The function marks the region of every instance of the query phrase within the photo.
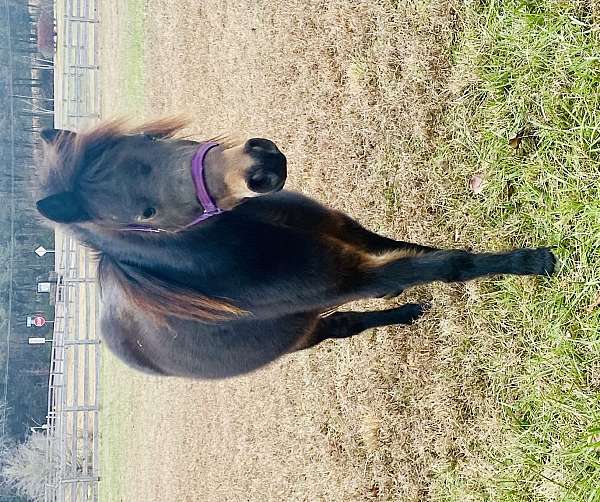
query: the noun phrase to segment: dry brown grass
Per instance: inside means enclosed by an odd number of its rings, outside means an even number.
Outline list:
[[[479,362],[475,351],[470,355],[471,330],[482,330],[468,314],[468,300],[479,294],[476,287],[441,286],[412,292],[401,299],[434,295],[436,307],[416,327],[378,329],[344,342],[326,342],[316,349],[293,355],[255,374],[230,381],[211,383],[141,377],[111,362],[106,377],[108,415],[111,405],[117,418],[113,431],[124,451],[123,500],[134,501],[297,501],[429,500],[435,497],[432,475],[462,461],[485,478],[486,462],[470,453],[500,433],[485,382],[473,369]],[[462,76],[450,82],[449,47],[460,28],[458,0],[401,2],[285,1],[148,0],[146,15],[145,90],[147,115],[192,113],[199,137],[223,132],[238,132],[273,138],[288,156],[290,169],[289,185],[351,214],[372,229],[403,240],[454,246],[453,235],[437,235],[432,225],[448,188],[443,165],[432,164],[429,157],[440,131],[437,120]],[[373,301],[359,307],[382,308],[386,303]]]
[[[146,54],[148,109],[159,113],[192,112],[202,136],[221,131],[259,134],[275,139],[285,150],[291,162],[290,186],[302,189],[390,233],[416,238],[430,236],[421,189],[428,176],[423,163],[437,133],[435,120],[445,106],[449,47],[459,23],[453,2],[413,2],[408,6],[394,6],[395,2],[305,2],[202,2],[181,2],[150,2],[147,16],[148,28],[147,39],[154,41]],[[385,187],[397,181],[403,184],[406,214],[386,215]]]

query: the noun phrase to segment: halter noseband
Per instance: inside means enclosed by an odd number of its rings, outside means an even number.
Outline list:
[[[223,210],[219,208],[207,190],[204,172],[204,164],[205,158],[209,151],[219,145],[216,142],[210,141],[201,145],[196,152],[192,160],[191,173],[195,188],[197,198],[203,208],[203,213],[191,222],[182,228],[188,228],[197,224],[213,216],[223,213]],[[164,232],[167,230],[144,225],[130,225],[122,230],[128,231],[157,232]]]

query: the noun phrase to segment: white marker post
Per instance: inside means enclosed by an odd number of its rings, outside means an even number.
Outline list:
[[[40,246],[34,250],[34,253],[40,257],[43,257],[45,254],[50,253],[55,253],[55,250],[48,250],[43,247],[44,246]]]
[[[31,345],[38,345],[45,344],[47,340],[45,339],[47,338],[39,337],[29,337],[28,340],[28,344]]]
[[[40,293],[50,293],[51,289],[51,283],[46,281],[42,282],[38,282],[37,287],[37,292]]]

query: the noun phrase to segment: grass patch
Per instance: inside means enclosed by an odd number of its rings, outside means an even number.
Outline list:
[[[124,50],[123,71],[126,76],[124,80],[125,86],[124,94],[128,97],[126,113],[132,113],[139,112],[142,108],[144,104],[144,69],[143,65],[144,49],[144,0],[127,0],[126,14],[122,19],[124,33],[127,33],[127,45]]]
[[[100,386],[103,391],[100,418],[100,459],[101,471],[100,498],[103,502],[122,501],[126,481],[123,477],[124,468],[130,460],[128,456],[128,449],[125,440],[129,435],[130,421],[124,419],[132,413],[129,405],[132,401],[133,387],[118,379],[121,375],[119,368],[119,364],[113,355],[105,349],[102,354],[102,365],[100,375]]]
[[[126,466],[131,463],[130,453],[133,448],[129,441],[136,420],[134,416],[134,404],[136,393],[135,377],[107,349],[103,347],[100,377],[100,387],[102,391],[102,406],[99,419],[100,429],[100,462],[101,468],[100,499],[104,502],[120,502],[126,499],[126,490],[130,480],[125,478]],[[126,116],[137,116],[142,112],[144,105],[144,69],[143,65],[144,43],[144,0],[121,0],[119,4],[113,7],[118,9],[118,18],[111,21],[119,23],[119,35],[112,50],[103,49],[103,56],[115,59],[103,62],[116,72],[110,89],[103,89],[104,93],[110,92],[110,98],[115,100],[114,109],[110,113]]]
[[[446,119],[447,141],[438,147],[438,168],[449,178],[449,190],[436,200],[444,215],[437,224],[475,248],[554,245],[559,261],[559,273],[551,279],[512,278],[483,282],[480,293],[470,306],[485,324],[485,335],[494,339],[493,350],[477,354],[501,414],[503,435],[483,449],[493,468],[491,472],[475,471],[463,458],[440,466],[434,491],[438,500],[465,500],[466,495],[479,500],[516,501],[600,501],[600,314],[594,304],[600,292],[600,92],[600,34],[594,8],[587,2],[535,1],[489,1],[467,11],[464,35],[456,51],[454,72],[450,83],[455,96]],[[481,194],[469,191],[469,179],[476,174],[485,179]]]
[[[597,38],[590,6],[582,2],[336,1],[276,2],[150,1],[146,27],[131,30],[136,43],[126,43],[118,110],[138,112],[143,91],[149,113],[193,112],[207,130],[252,130],[283,144],[290,160],[290,185],[359,218],[365,224],[397,238],[445,246],[504,249],[511,246],[555,245],[560,259],[560,273],[552,279],[512,278],[412,291],[399,301],[433,296],[434,309],[411,329],[386,328],[285,359],[262,372],[242,379],[215,384],[164,378],[149,384],[110,363],[102,370],[106,400],[101,431],[109,449],[103,452],[103,495],[126,500],[192,500],[203,494],[207,500],[298,500],[507,501],[594,500],[598,498],[598,393],[599,385],[598,312],[588,309],[598,292],[598,107]],[[141,65],[141,34],[161,51],[145,55],[145,64],[136,78],[136,65]],[[474,173],[484,178],[482,194],[474,195],[467,187]],[[517,151],[508,144],[516,135],[522,137]],[[381,302],[371,302],[367,308],[382,308]],[[140,23],[133,12],[128,22]]]

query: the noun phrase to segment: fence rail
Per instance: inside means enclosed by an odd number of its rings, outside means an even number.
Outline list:
[[[99,0],[58,0],[56,4],[56,14],[57,36],[55,66],[55,106],[56,120],[61,127],[76,128],[83,122],[100,118],[101,104],[100,100],[99,61],[98,53],[99,41]],[[64,9],[59,9],[60,3]]]
[[[53,502],[97,501],[99,496],[100,463],[99,456],[99,411],[100,403],[99,374],[101,360],[98,321],[98,295],[94,264],[88,250],[68,236],[57,232],[55,248],[56,272],[55,317],[50,366],[46,430],[47,440],[47,461],[54,466],[46,482],[45,501]],[[101,110],[98,51],[99,0],[56,0],[55,13],[57,38],[54,62],[55,82],[54,110],[56,128],[76,129],[100,118]]]
[[[52,343],[48,398],[48,408],[46,430],[48,444],[47,457],[50,465],[55,466],[47,482],[46,501],[73,501],[98,500],[99,465],[98,433],[100,348],[96,328],[98,317],[97,287],[94,272],[94,266],[88,251],[68,236],[57,234],[57,275],[56,282],[54,331]]]

